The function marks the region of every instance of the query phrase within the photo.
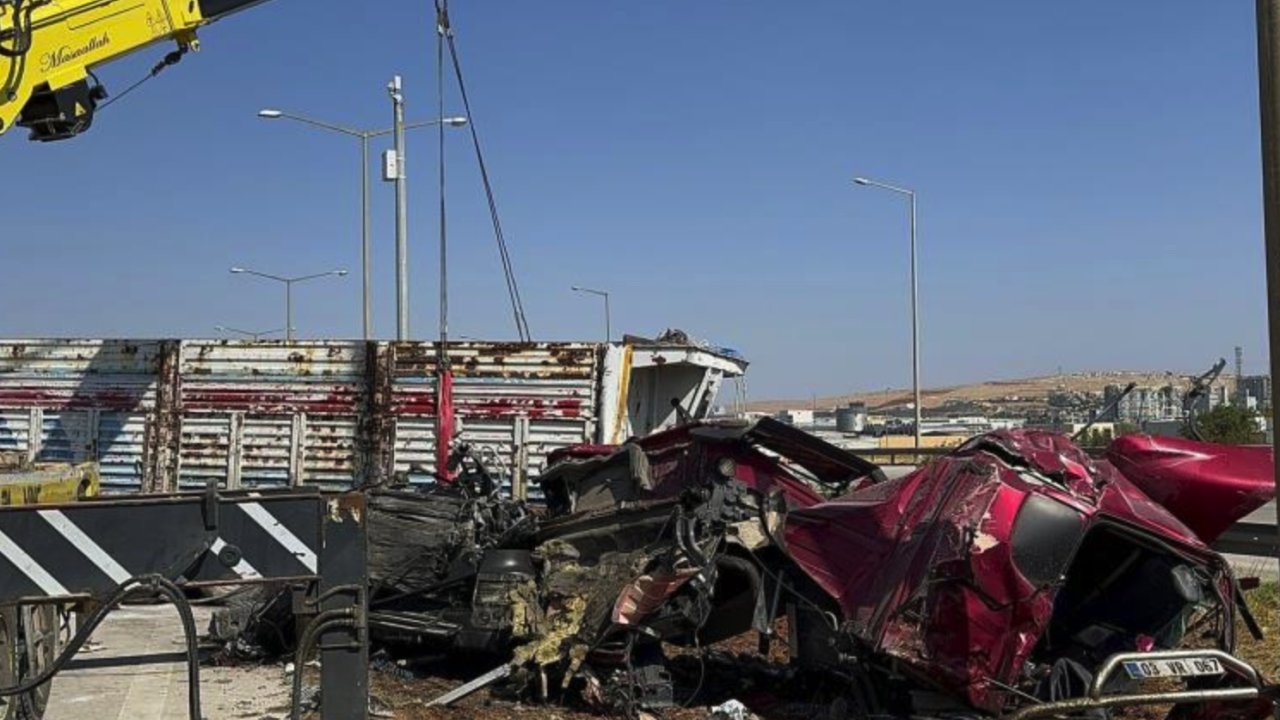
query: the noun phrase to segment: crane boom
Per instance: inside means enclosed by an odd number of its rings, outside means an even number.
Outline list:
[[[164,40],[176,42],[179,48],[165,59],[171,65],[186,51],[198,49],[196,29],[221,17],[266,0],[0,0],[0,135],[15,125],[28,128],[32,140],[49,141],[69,138],[89,128],[97,105],[108,96],[104,88],[92,77],[92,68]]]

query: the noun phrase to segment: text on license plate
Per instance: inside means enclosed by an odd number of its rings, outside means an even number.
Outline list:
[[[1213,675],[1223,674],[1224,670],[1216,658],[1209,657],[1172,660],[1131,661],[1123,663],[1126,673],[1132,678],[1146,678],[1179,677]]]

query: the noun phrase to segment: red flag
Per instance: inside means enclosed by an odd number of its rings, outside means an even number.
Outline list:
[[[451,483],[456,477],[448,466],[449,456],[455,430],[453,406],[453,374],[447,366],[439,368],[437,387],[436,446],[436,470],[438,479],[442,482]]]

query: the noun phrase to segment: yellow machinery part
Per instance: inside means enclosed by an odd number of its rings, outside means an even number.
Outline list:
[[[0,472],[0,506],[39,504],[57,504],[74,502],[80,499],[97,496],[100,491],[100,475],[96,463],[84,463],[75,465],[63,464],[38,465],[31,469],[12,473]]]
[[[7,62],[8,66],[0,91],[0,133],[10,127],[38,87],[46,83],[51,91],[87,79],[89,69],[163,40],[194,41],[194,29],[203,23],[198,3],[163,0],[57,0],[36,6],[31,12],[30,29],[30,46],[20,58],[0,58],[0,66]],[[14,19],[10,12],[0,19],[0,35],[14,30]]]

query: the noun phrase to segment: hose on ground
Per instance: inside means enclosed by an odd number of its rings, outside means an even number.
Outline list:
[[[0,688],[0,696],[21,695],[32,691],[49,681],[66,667],[67,663],[76,655],[107,615],[129,596],[140,590],[166,596],[175,606],[182,622],[187,648],[188,678],[188,720],[201,720],[198,644],[197,629],[190,605],[180,588],[165,577],[158,575],[143,575],[127,579],[118,586],[111,595],[89,618],[80,628],[46,670],[14,686]]]

